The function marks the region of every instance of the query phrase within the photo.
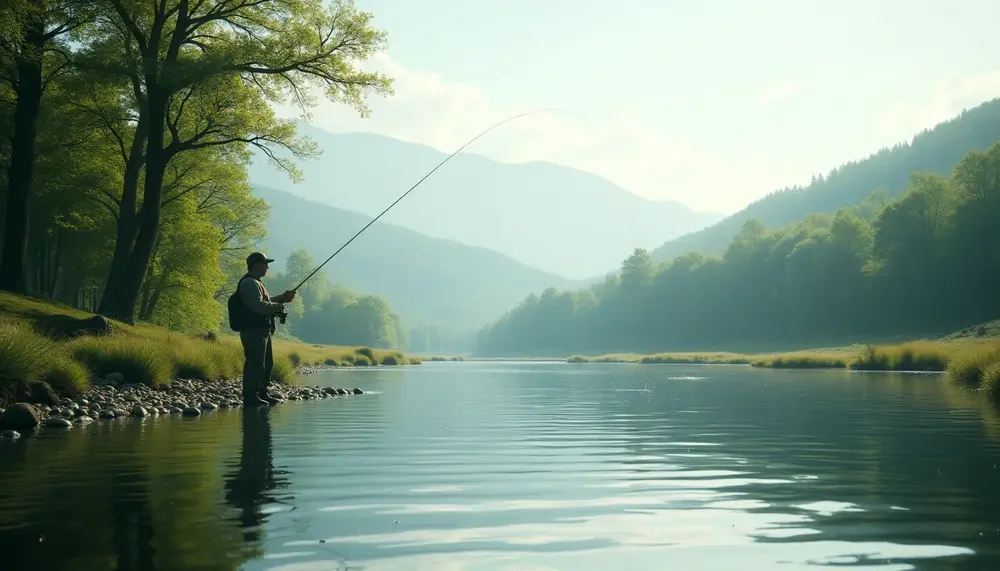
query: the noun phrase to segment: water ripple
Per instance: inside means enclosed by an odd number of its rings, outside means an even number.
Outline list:
[[[195,420],[148,419],[104,424],[0,444],[0,541],[6,569],[122,569],[121,560],[136,568],[186,569],[239,568],[252,571],[407,570],[791,570],[841,566],[857,569],[993,570],[1000,567],[1000,450],[996,415],[933,377],[755,370],[748,367],[539,363],[471,363],[463,362],[391,370],[335,371],[310,377],[310,382],[365,388],[365,397],[289,403],[270,411],[216,411]]]

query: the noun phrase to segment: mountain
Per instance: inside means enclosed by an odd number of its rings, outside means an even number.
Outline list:
[[[501,252],[525,264],[577,279],[591,278],[617,266],[635,247],[652,248],[666,240],[704,227],[723,218],[720,214],[696,212],[676,202],[645,200],[594,174],[543,162],[504,164],[478,155],[460,153],[426,179],[421,185],[379,220],[432,236]],[[334,134],[300,122],[300,133],[313,139],[324,153],[317,159],[296,162],[305,178],[296,184],[258,153],[248,173],[253,184],[284,190],[312,200],[375,217],[447,156],[429,147],[374,134],[360,133]]]
[[[444,326],[463,332],[476,328],[515,305],[532,292],[539,293],[548,287],[573,288],[582,285],[558,275],[530,268],[504,255],[486,249],[468,246],[453,241],[425,236],[413,231],[380,222],[371,226],[323,268],[330,280],[361,292],[380,295],[402,316],[407,327],[427,325]],[[254,186],[254,194],[269,203],[268,234],[264,247],[280,271],[289,253],[300,248],[309,252],[319,265],[370,221],[371,217],[312,201],[273,188]]]
[[[804,219],[813,212],[834,212],[840,208],[857,204],[877,189],[885,189],[889,198],[895,198],[906,190],[911,172],[920,170],[949,175],[954,167],[969,150],[984,149],[1000,138],[1000,97],[984,103],[915,136],[910,143],[901,143],[832,170],[827,176],[814,179],[809,186],[782,189],[750,204],[744,209],[707,228],[668,241],[651,253],[654,260],[668,261],[685,252],[696,251],[706,254],[721,254],[747,220],[755,218],[768,227],[782,226]]]

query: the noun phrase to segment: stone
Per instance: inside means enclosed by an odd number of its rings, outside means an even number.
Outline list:
[[[50,417],[44,423],[46,427],[55,428],[72,428],[72,423],[68,420],[64,418]]]
[[[9,429],[19,431],[32,430],[40,424],[41,420],[41,414],[39,410],[31,404],[22,402],[17,402],[6,409],[0,419],[0,430],[4,430]]]

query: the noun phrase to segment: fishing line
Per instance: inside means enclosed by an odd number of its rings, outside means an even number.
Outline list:
[[[553,108],[546,108],[525,112],[507,118],[491,126],[474,137],[444,159],[378,215],[374,218],[339,248],[328,258],[307,276],[296,286],[290,291],[296,291],[309,279],[331,260],[341,251],[369,227],[404,198],[439,168],[468,146],[493,129],[507,122],[529,115],[542,112],[561,111],[578,115],[580,114],[563,109]]]

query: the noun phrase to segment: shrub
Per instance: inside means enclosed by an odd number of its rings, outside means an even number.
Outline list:
[[[38,379],[49,384],[59,396],[74,396],[87,388],[90,383],[90,373],[85,367],[60,351],[59,354],[48,360],[46,368]]]
[[[987,396],[990,400],[995,402],[1000,401],[1000,360],[995,360],[984,368],[981,375],[981,381],[980,388]]]
[[[947,370],[948,377],[958,383],[971,387],[979,387],[983,381],[982,377],[985,370],[991,364],[1000,360],[1000,348],[994,347],[984,347],[977,350],[967,352],[957,356],[950,361]]]
[[[174,364],[162,345],[150,339],[112,335],[105,337],[87,337],[79,338],[68,343],[67,348],[74,359],[82,364],[96,376],[105,376],[112,373],[121,373],[128,382],[142,383],[152,387],[156,387],[169,381],[174,370]]]
[[[290,359],[286,357],[279,358],[275,356],[271,377],[271,383],[288,384],[293,384],[297,379],[295,372],[295,368]]]
[[[850,363],[850,368],[856,370],[879,371],[945,371],[949,362],[949,351],[943,346],[928,342],[915,342],[899,345],[877,346],[868,345],[857,358]]]
[[[41,335],[29,325],[18,321],[9,320],[0,323],[0,403],[7,405],[25,385],[40,379],[44,372],[48,361],[59,354],[57,343]]]
[[[847,359],[842,357],[829,355],[817,354],[787,354],[753,360],[750,364],[755,367],[793,369],[814,369],[845,368],[847,365]]]

